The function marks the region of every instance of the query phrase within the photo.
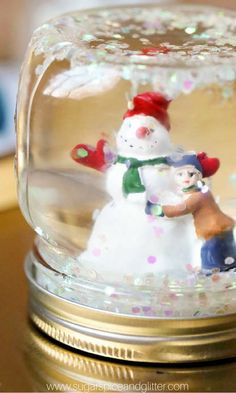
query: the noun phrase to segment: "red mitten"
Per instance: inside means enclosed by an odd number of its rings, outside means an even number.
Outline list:
[[[78,163],[91,168],[101,171],[103,171],[107,169],[109,162],[109,160],[107,160],[107,155],[105,151],[107,146],[107,142],[102,139],[97,142],[96,148],[93,147],[86,144],[79,144],[72,149],[71,154],[72,159],[76,161]]]
[[[197,157],[202,167],[203,171],[203,177],[209,177],[215,174],[218,170],[220,166],[220,160],[217,158],[209,158],[205,152],[201,152],[197,154]]]

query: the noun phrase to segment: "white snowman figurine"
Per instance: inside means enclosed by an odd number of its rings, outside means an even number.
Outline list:
[[[94,226],[85,251],[78,257],[81,267],[102,280],[123,283],[127,281],[144,280],[151,276],[163,278],[169,275],[177,278],[187,273],[188,266],[194,261],[194,250],[196,239],[192,216],[188,215],[180,218],[171,219],[147,215],[145,209],[148,200],[154,203],[171,203],[165,196],[169,194],[173,196],[174,188],[172,169],[167,163],[167,157],[174,155],[175,149],[171,142],[169,134],[170,124],[167,110],[170,102],[159,93],[147,92],[135,96],[125,115],[121,127],[116,136],[117,154],[112,158],[106,141],[99,140],[96,150],[85,144],[79,144],[72,151],[72,158],[79,163],[105,172],[106,178],[106,188],[111,197],[111,201],[102,209],[96,218]],[[176,204],[178,200],[177,194],[172,203]]]

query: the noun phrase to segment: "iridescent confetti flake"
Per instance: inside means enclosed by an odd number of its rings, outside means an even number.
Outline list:
[[[150,201],[150,202],[154,203],[158,203],[159,199],[157,195],[151,195],[149,199]]]
[[[74,274],[77,276],[81,275],[80,274],[80,268],[77,266],[75,266],[73,270]]]
[[[114,33],[113,38],[118,39],[124,39],[122,38],[124,37],[119,34],[115,34]]]
[[[177,293],[171,293],[169,297],[173,300],[175,300],[179,297],[175,294]]]
[[[214,274],[211,276],[211,280],[214,282],[219,282],[220,280],[220,275],[218,274]]]
[[[235,79],[235,71],[231,69],[227,70],[227,71],[225,75],[227,80],[230,81],[234,81]]]
[[[96,36],[89,34],[85,34],[82,36],[82,40],[85,41],[89,42],[95,40],[96,40]]]
[[[201,55],[198,55],[198,59],[201,60],[205,60],[205,56]]]
[[[196,27],[192,26],[190,26],[186,28],[185,31],[186,33],[190,35],[196,32]]]
[[[128,284],[132,284],[133,282],[133,276],[131,275],[125,275],[124,278],[124,282]]]
[[[226,266],[227,265],[231,265],[235,263],[235,259],[234,258],[229,256],[230,257],[225,258],[224,262]]]
[[[201,33],[203,34],[194,34],[193,37],[194,39],[199,40],[208,40],[210,37],[211,36],[205,33]]]
[[[176,83],[178,79],[177,77],[177,73],[176,73],[172,74],[172,76],[170,77],[170,81],[173,83]]]
[[[132,313],[136,314],[140,313],[141,310],[140,307],[136,306],[134,307],[132,307]]]
[[[187,278],[187,282],[188,286],[193,287],[196,283],[196,277],[193,275],[192,275]]]
[[[151,43],[149,39],[145,38],[140,38],[140,40],[143,45],[150,44]]]
[[[234,91],[232,87],[227,86],[227,87],[224,88],[222,92],[222,95],[224,99],[229,99],[233,97],[233,95]]]
[[[153,223],[155,220],[156,222],[156,217],[153,215],[147,215],[147,218],[148,222]]]
[[[143,306],[143,310],[144,312],[148,312],[151,311],[152,308],[149,306]]]
[[[143,306],[142,308],[145,313],[147,313],[151,311],[153,309],[149,306]]]
[[[147,68],[147,66],[145,65],[138,65],[137,68],[141,70],[146,70]]]
[[[208,193],[209,191],[209,187],[207,185],[203,185],[202,189],[201,187],[201,191],[204,195],[204,193]]]
[[[117,45],[115,44],[108,44],[104,47],[109,50],[117,49]]]
[[[185,80],[183,84],[184,89],[187,90],[187,91],[192,89],[193,85],[193,81],[189,80]]]
[[[126,26],[128,27],[122,27],[121,30],[122,33],[127,34],[130,32],[130,27]]]
[[[173,310],[166,310],[165,309],[164,314],[166,317],[170,317],[173,316],[174,313]]]
[[[138,277],[139,278],[135,278],[134,280],[134,284],[138,286],[143,285],[143,280],[142,279]]]
[[[95,257],[99,257],[101,254],[101,249],[99,248],[94,248],[92,252]]]
[[[105,234],[101,234],[98,236],[99,238],[102,242],[106,242],[107,238]]]
[[[186,267],[187,271],[192,272],[194,271],[194,269],[192,265],[190,264],[186,264]]]
[[[236,173],[235,173],[230,176],[230,180],[231,182],[236,183]]]
[[[164,232],[163,228],[155,226],[154,225],[153,229],[156,236],[159,237],[163,235],[164,233]]]
[[[207,296],[206,293],[202,292],[200,294],[199,292],[199,297],[200,301],[207,302],[208,298],[207,300]]]
[[[111,296],[114,295],[115,291],[116,290],[112,287],[108,286],[105,288],[105,293],[107,296]]]
[[[161,216],[163,212],[162,209],[163,208],[159,205],[154,205],[152,208],[152,213],[156,216]]]
[[[84,158],[88,156],[88,154],[87,150],[83,148],[79,148],[78,150],[77,148],[76,154],[78,158]]]

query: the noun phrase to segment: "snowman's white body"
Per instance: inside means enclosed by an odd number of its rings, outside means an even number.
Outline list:
[[[97,217],[94,226],[86,251],[79,257],[82,268],[106,281],[122,282],[127,280],[127,277],[131,279],[148,277],[152,274],[162,276],[169,274],[179,277],[187,272],[187,266],[192,263],[199,264],[199,261],[194,258],[194,248],[196,244],[196,235],[191,215],[170,219],[163,217],[153,217],[145,213],[145,207],[148,200],[155,198],[161,203],[170,203],[175,204],[180,202],[180,197],[174,195],[175,187],[171,173],[171,168],[164,164],[142,166],[139,170],[140,179],[145,187],[145,192],[124,195],[122,186],[124,175],[128,167],[122,163],[114,163],[108,170],[106,176],[106,188],[112,199],[101,211]],[[141,160],[147,160],[173,154],[173,148],[170,142],[168,133],[160,123],[151,117],[138,115],[134,118],[125,120],[117,136],[118,154],[128,158],[135,158]],[[145,141],[135,140],[135,131],[140,123],[144,126],[153,127],[153,134]],[[158,139],[158,148],[154,143]]]

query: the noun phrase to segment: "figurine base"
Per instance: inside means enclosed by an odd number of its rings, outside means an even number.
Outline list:
[[[180,363],[210,361],[236,357],[236,314],[202,318],[188,319],[170,319],[130,316],[108,312],[86,307],[58,296],[50,292],[38,285],[34,278],[34,266],[29,256],[26,262],[26,274],[29,282],[30,298],[30,317],[37,327],[52,338],[73,348],[87,352],[91,354],[129,361],[155,363]]]

